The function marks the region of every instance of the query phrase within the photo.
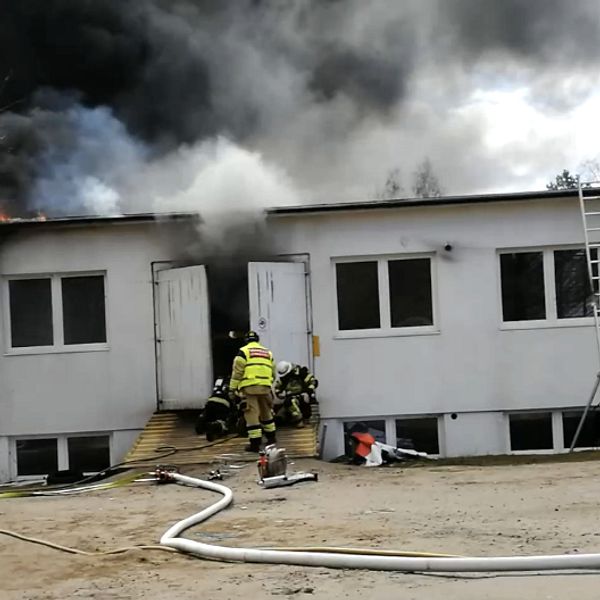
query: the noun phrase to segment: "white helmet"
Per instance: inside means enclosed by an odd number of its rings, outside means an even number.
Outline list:
[[[280,361],[277,365],[277,372],[279,376],[279,377],[283,377],[286,375],[291,372],[292,368],[293,368],[291,363],[287,361]]]

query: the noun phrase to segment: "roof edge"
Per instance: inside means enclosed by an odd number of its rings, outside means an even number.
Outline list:
[[[453,196],[447,196],[432,198],[403,198],[324,204],[300,205],[273,207],[266,210],[267,214],[275,216],[280,215],[313,214],[317,213],[383,209],[409,207],[452,205],[532,200],[555,199],[578,196],[578,189],[570,190],[551,190],[488,194]],[[595,189],[593,193],[600,194],[600,190]]]
[[[198,213],[188,213],[178,212],[176,213],[138,213],[107,215],[79,216],[75,216],[52,218],[35,217],[33,218],[19,218],[2,221],[0,221],[0,228],[5,229],[10,229],[26,227],[33,227],[93,225],[133,224],[140,223],[165,222],[201,219]]]

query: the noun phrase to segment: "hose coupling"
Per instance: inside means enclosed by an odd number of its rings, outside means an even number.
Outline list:
[[[155,476],[157,483],[162,484],[171,483],[174,481],[173,474],[179,471],[175,468],[158,465],[155,470]]]

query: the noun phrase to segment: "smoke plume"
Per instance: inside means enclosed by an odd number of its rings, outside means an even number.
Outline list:
[[[299,0],[291,3],[274,0],[18,0],[0,5],[0,210],[19,216],[41,211],[51,215],[145,211],[198,210],[215,219],[229,212],[288,202],[351,200],[368,198],[390,168],[399,167],[408,173],[428,155],[448,194],[530,186],[533,180],[568,166],[570,134],[560,123],[575,112],[594,114],[588,104],[600,79],[597,44],[600,26],[597,3],[592,0],[416,0],[393,2],[389,0]],[[517,113],[526,115],[522,138],[507,138],[503,120]]]

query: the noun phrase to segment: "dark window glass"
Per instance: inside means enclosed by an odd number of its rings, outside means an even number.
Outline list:
[[[524,252],[520,253],[501,254],[500,258],[503,317],[503,321],[520,321],[546,319],[543,265],[543,252]]]
[[[556,297],[558,318],[568,318],[592,316],[591,306],[587,304],[590,299],[590,290],[585,249],[578,250],[562,250],[554,252]]]
[[[36,279],[18,279],[9,281],[10,311],[11,341],[12,347],[49,346],[53,344],[53,333],[51,287],[51,280],[47,278],[40,278]]]
[[[544,450],[553,448],[552,423],[552,418],[551,413],[530,413],[528,414],[514,414],[509,416],[510,424],[510,432],[511,450]]]
[[[368,262],[346,263],[337,263],[336,270],[338,317],[338,325],[340,330],[348,330],[380,328],[379,290],[378,285],[378,265],[376,261]]]
[[[394,260],[388,262],[390,300],[391,318],[391,327],[427,326],[433,324],[430,258],[421,259],[412,259]]]
[[[346,456],[352,457],[352,447],[350,435],[354,432],[369,433],[374,437],[377,442],[386,443],[385,424],[385,420],[373,420],[371,421],[359,421],[345,422],[344,425],[345,452]]]
[[[438,425],[438,419],[435,417],[427,418],[403,419],[396,420],[396,425],[397,447],[411,447],[408,443],[412,442],[412,448],[418,451],[425,452],[429,454],[439,454]]]
[[[99,343],[106,342],[104,278],[101,274],[97,276],[63,277],[61,281],[62,285],[63,318],[64,328],[64,341],[65,345],[74,344]]]
[[[596,410],[589,411],[577,441],[576,448],[583,448],[600,447],[600,412]],[[564,444],[566,448],[570,448],[573,439],[581,418],[583,411],[565,411],[562,416],[563,428]]]
[[[68,438],[68,445],[69,467],[71,469],[83,472],[98,472],[110,466],[109,436],[86,436],[82,437],[74,437]]]
[[[17,464],[17,472],[19,476],[32,475],[45,475],[58,470],[57,438],[50,438],[46,439],[36,439],[16,440]]]

